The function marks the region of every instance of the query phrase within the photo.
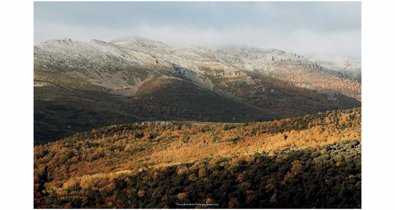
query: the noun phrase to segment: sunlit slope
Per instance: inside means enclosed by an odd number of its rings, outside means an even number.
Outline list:
[[[59,207],[76,206],[83,207],[157,207],[174,206],[176,202],[205,202],[209,199],[223,207],[357,207],[360,187],[360,150],[359,142],[361,137],[360,123],[361,117],[360,108],[351,110],[335,111],[300,117],[257,123],[215,123],[193,122],[149,122],[107,127],[76,135],[60,141],[35,147],[36,205]],[[321,197],[300,191],[303,184],[312,184],[308,188],[312,193],[321,186],[323,191]],[[227,183],[232,189],[218,189],[219,185],[211,182]],[[197,188],[201,184],[216,190],[200,192]],[[305,200],[296,199],[289,196],[294,193],[301,193]],[[156,196],[160,199],[154,202],[149,201]],[[337,196],[351,194],[343,199]],[[243,176],[250,171],[246,179],[238,176]],[[242,181],[251,180],[245,185]],[[97,200],[89,202],[89,198]]]

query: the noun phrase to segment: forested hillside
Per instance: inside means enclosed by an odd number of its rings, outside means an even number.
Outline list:
[[[360,140],[361,136],[360,124],[361,120],[360,109],[340,110],[265,122],[247,123],[162,122],[157,121],[106,127],[75,135],[59,141],[35,147],[35,207],[91,207],[143,208],[154,207],[184,207],[189,204],[217,207],[283,208],[292,207],[321,208],[360,208],[361,178]]]

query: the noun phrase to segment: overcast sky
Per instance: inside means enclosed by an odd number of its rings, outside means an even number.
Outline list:
[[[360,58],[361,44],[361,6],[359,2],[222,2],[96,2],[89,3],[72,2],[34,2],[35,39],[35,44],[48,39],[69,38],[79,40],[85,40],[98,39],[106,41],[122,37],[139,36],[164,42],[173,45],[222,45],[227,44],[252,46],[264,48],[276,48],[306,55],[314,54],[325,55],[342,55]]]

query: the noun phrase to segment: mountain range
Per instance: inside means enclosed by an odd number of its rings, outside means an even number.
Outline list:
[[[181,121],[234,122],[263,121],[297,116],[331,110],[352,108],[361,106],[361,69],[358,60],[349,58],[309,57],[276,49],[266,49],[236,46],[210,47],[197,46],[183,47],[171,46],[161,42],[138,37],[109,40],[108,42],[95,40],[87,41],[79,41],[68,39],[50,40],[34,45],[34,110],[35,144],[40,144],[60,139],[75,133],[109,125],[153,120]]]
[[[280,50],[231,45],[218,47],[196,46],[181,47],[139,37],[105,40],[80,41],[68,39],[48,40],[34,46],[34,208],[188,208],[192,207],[247,208],[361,208],[361,65],[357,59],[338,56],[305,56]]]

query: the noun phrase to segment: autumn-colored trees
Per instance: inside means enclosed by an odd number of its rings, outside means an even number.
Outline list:
[[[214,204],[222,208],[340,208],[358,208],[361,204],[361,190],[360,145],[359,141],[341,141],[336,143],[323,146],[313,149],[277,151],[276,155],[272,157],[263,154],[248,156],[244,162],[241,157],[237,165],[226,164],[230,159],[223,159],[210,166],[207,160],[167,167],[160,170],[148,170],[133,174],[124,174],[111,178],[97,177],[100,181],[87,188],[84,187],[84,179],[77,185],[83,188],[76,187],[63,191],[48,191],[49,195],[39,197],[47,202],[39,207],[64,207],[71,206],[77,208],[107,208],[111,207],[126,208],[152,208],[175,207],[181,203],[204,204]],[[336,163],[340,156],[344,164],[340,165]],[[192,175],[195,179],[191,180]]]
[[[37,206],[44,205],[43,200],[50,203],[45,205],[54,207],[63,205],[63,201],[73,206],[108,207],[166,207],[170,207],[180,200],[220,203],[224,207],[234,206],[243,207],[250,206],[283,207],[283,198],[298,207],[304,202],[310,203],[312,207],[325,206],[335,206],[335,202],[343,202],[342,207],[356,203],[358,197],[348,196],[351,190],[357,190],[360,177],[359,142],[361,136],[360,123],[360,109],[349,110],[336,111],[266,122],[246,123],[225,123],[169,122],[162,121],[138,123],[105,127],[88,132],[78,134],[57,142],[35,147],[35,192]],[[322,188],[334,193],[334,188],[350,199],[346,201],[339,198],[322,201],[302,200],[289,200],[290,192],[295,192],[301,181],[308,183],[311,177],[319,178],[320,188],[307,185],[311,193]],[[341,186],[337,183],[349,181],[354,184]],[[330,177],[340,172],[344,175],[336,178]],[[286,191],[280,191],[285,186],[292,186]],[[353,140],[346,143],[339,143],[347,140]],[[155,201],[149,200],[155,196]]]

